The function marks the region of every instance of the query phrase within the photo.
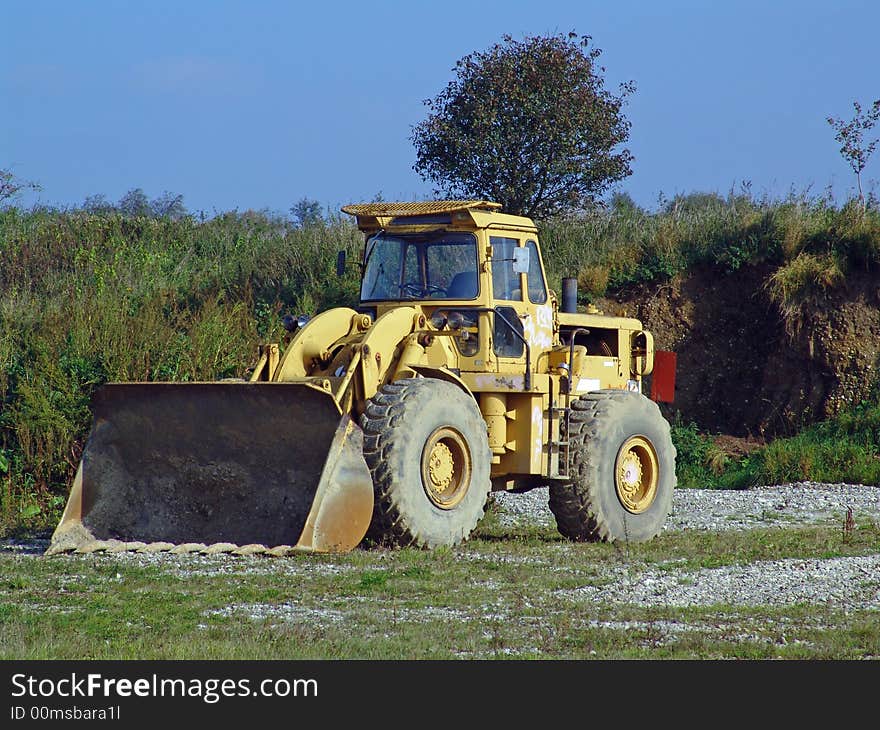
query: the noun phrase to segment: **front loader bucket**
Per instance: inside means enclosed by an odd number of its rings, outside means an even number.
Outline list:
[[[98,390],[93,401],[94,422],[63,517],[54,533],[47,554],[74,550],[94,540],[153,543],[190,543],[283,546],[322,552],[351,550],[364,538],[373,511],[373,487],[362,453],[362,431],[348,416],[342,416],[333,395],[309,384],[279,383],[213,382],[209,383],[111,383]]]

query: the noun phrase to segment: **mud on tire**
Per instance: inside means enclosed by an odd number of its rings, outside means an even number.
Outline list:
[[[366,537],[374,543],[401,546],[412,545],[431,548],[458,544],[469,536],[483,515],[491,486],[489,474],[491,458],[485,423],[474,399],[452,383],[429,378],[411,378],[384,385],[368,403],[361,421],[364,434],[364,456],[372,476],[375,496],[373,517]]]
[[[676,450],[671,439],[669,425],[654,402],[639,394],[622,391],[597,391],[583,396],[573,403],[569,421],[570,463],[571,483],[550,486],[549,505],[561,534],[575,541],[648,541],[660,532],[671,509],[674,490],[677,482],[675,471]]]

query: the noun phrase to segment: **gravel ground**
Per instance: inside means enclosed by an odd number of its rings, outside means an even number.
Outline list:
[[[880,610],[880,544],[876,555],[843,558],[767,561],[741,566],[728,566],[684,573],[667,564],[660,569],[644,566],[609,567],[608,581],[565,591],[566,597],[593,603],[598,601],[636,605],[657,605],[694,606],[727,603],[735,605],[787,605],[806,602],[831,604],[839,608]],[[745,530],[754,528],[804,524],[835,523],[842,526],[850,509],[856,523],[866,521],[880,522],[880,486],[799,483],[737,491],[703,490],[678,490],[665,530]],[[226,556],[181,556],[124,554],[126,559],[166,563],[172,571],[215,575],[234,574],[239,571],[272,572],[286,569],[284,560],[245,559]],[[555,524],[547,504],[547,489],[520,494],[495,494],[500,519],[503,525]],[[9,540],[0,543],[0,553],[39,556],[48,545],[45,539]]]
[[[615,568],[609,572],[607,585],[587,586],[564,592],[567,597],[592,602],[608,602],[647,606],[656,605],[693,606],[727,603],[735,605],[788,605],[807,602],[832,605],[844,609],[880,609],[880,559],[879,555],[826,559],[763,561],[744,566],[725,566],[684,574],[663,566],[663,570],[649,569]],[[842,526],[850,509],[854,520],[880,522],[880,487],[874,486],[802,482],[739,491],[721,490],[678,490],[665,530],[742,530],[764,527],[835,523]],[[532,523],[554,524],[545,489],[522,494],[496,494],[502,523],[512,525]]]
[[[825,521],[844,521],[848,509],[852,509],[854,519],[880,520],[880,487],[874,486],[801,482],[786,485],[762,487],[745,490],[708,490],[686,489],[677,490],[674,496],[673,510],[665,526],[665,530],[708,530],[715,531],[798,524],[813,524]],[[553,516],[547,505],[548,489],[537,489],[523,494],[496,493],[495,498],[501,508],[500,517],[502,524],[555,524]]]

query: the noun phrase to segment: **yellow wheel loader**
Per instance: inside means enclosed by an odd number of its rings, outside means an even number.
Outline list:
[[[676,452],[657,403],[642,393],[643,379],[655,366],[654,340],[637,319],[577,311],[576,279],[563,279],[562,302],[548,289],[535,225],[528,218],[505,214],[496,203],[481,201],[406,202],[344,206],[365,236],[360,303],[356,308],[335,308],[298,323],[287,346],[264,345],[250,380],[194,383],[109,383],[93,399],[94,422],[66,508],[47,551],[154,550],[285,554],[293,550],[349,551],[367,538],[374,544],[432,547],[458,544],[476,528],[492,490],[523,491],[547,485],[560,533],[574,540],[649,540],[661,531],[673,500]]]

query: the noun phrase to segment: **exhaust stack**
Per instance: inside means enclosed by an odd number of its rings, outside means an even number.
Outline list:
[[[565,313],[577,313],[577,277],[566,277],[562,279],[562,300],[560,310]]]

